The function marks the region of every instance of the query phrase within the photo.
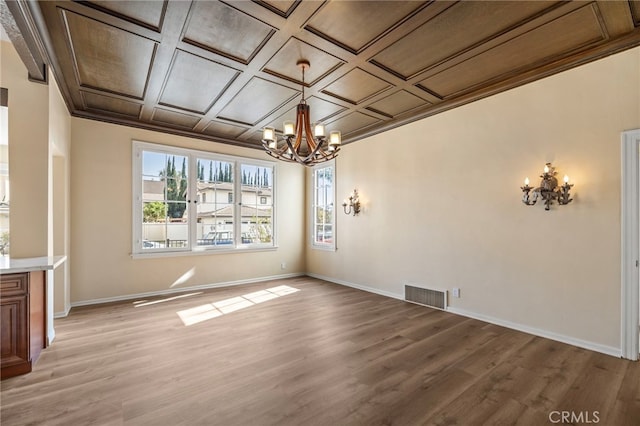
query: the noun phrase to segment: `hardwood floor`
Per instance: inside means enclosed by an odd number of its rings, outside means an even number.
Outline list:
[[[569,411],[576,417],[565,417],[572,424],[632,425],[640,423],[640,364],[626,361],[474,320],[306,277],[192,293],[73,309],[68,317],[55,321],[56,337],[54,344],[44,351],[31,374],[1,381],[1,425],[402,425],[551,424]]]

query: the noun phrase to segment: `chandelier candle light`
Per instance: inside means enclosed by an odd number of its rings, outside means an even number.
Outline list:
[[[325,127],[320,121],[310,125],[310,109],[304,97],[305,80],[304,76],[305,70],[310,67],[309,61],[302,59],[297,62],[302,71],[302,98],[297,107],[296,122],[287,121],[283,122],[283,133],[284,137],[279,144],[275,128],[266,126],[263,130],[262,144],[267,154],[273,157],[284,161],[301,163],[306,166],[310,166],[330,160],[336,157],[341,145],[341,134],[338,130],[330,132],[327,147],[323,149],[323,145],[327,139],[325,133]]]
[[[569,184],[569,178],[566,174],[564,177],[564,184],[559,187],[557,179],[555,177],[556,174],[555,169],[550,163],[546,163],[543,174],[539,176],[542,178],[539,187],[535,188],[529,186],[529,179],[525,177],[524,186],[520,188],[523,192],[522,202],[527,205],[535,205],[539,197],[544,200],[545,210],[549,210],[553,200],[557,200],[559,205],[566,205],[572,201],[569,192],[573,184]],[[532,197],[529,196],[532,191]]]

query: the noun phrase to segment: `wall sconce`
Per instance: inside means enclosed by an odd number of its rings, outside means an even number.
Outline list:
[[[535,188],[529,186],[529,179],[525,178],[524,184],[521,188],[523,192],[522,202],[527,205],[535,205],[539,197],[543,199],[545,206],[545,210],[549,210],[553,200],[557,200],[559,205],[565,205],[571,202],[569,191],[573,184],[569,184],[569,178],[566,174],[564,177],[564,184],[559,187],[557,179],[555,177],[556,174],[555,169],[550,163],[546,163],[544,169],[544,173],[540,176],[542,179],[539,187]],[[532,197],[529,196],[532,191]]]
[[[344,210],[345,214],[349,214],[353,213],[354,216],[360,213],[360,203],[358,195],[357,189],[353,189],[355,190],[349,196],[348,200],[345,199],[342,205]]]

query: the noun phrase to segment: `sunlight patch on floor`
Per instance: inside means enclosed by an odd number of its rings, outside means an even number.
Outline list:
[[[198,306],[176,312],[185,326],[188,326],[199,323],[233,312],[270,300],[300,291],[300,290],[289,286],[283,285],[267,289],[254,292],[248,294]]]
[[[201,294],[204,292],[198,292],[191,293],[183,294],[162,299],[152,300],[153,301],[143,300],[138,300],[133,302],[134,307],[138,308],[139,307],[147,306],[151,305],[170,301],[188,297]]]

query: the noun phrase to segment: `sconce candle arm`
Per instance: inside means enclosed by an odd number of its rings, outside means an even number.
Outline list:
[[[348,201],[346,199],[342,204],[345,214],[349,215],[353,213],[354,216],[360,213],[361,207],[358,194],[357,189],[354,189],[353,193],[349,196]]]

